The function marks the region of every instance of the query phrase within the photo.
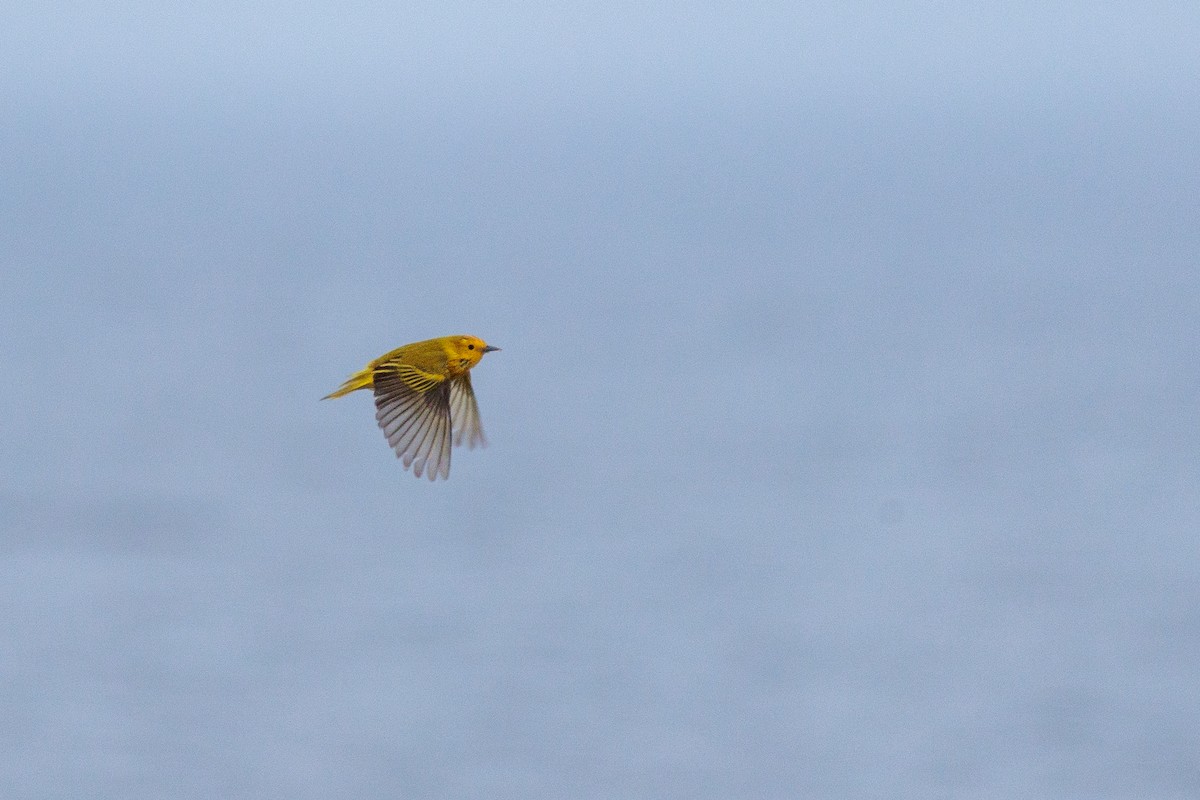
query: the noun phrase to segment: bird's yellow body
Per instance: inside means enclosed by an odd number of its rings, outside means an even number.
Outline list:
[[[450,445],[466,444],[470,448],[486,444],[469,373],[486,352],[498,350],[477,337],[464,335],[437,338],[405,345],[372,361],[363,369],[355,373],[338,389],[323,399],[337,398],[360,389],[373,388],[377,410],[376,418],[399,459],[419,477],[427,470],[430,481],[449,477]]]

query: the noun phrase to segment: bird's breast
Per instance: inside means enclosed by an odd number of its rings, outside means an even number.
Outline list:
[[[468,359],[452,359],[448,362],[446,372],[449,377],[457,377],[468,372],[473,365]]]

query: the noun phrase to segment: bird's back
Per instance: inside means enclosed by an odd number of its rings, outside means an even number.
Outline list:
[[[444,377],[447,373],[448,357],[443,337],[404,345],[378,358],[369,365],[369,369],[375,369],[383,365],[408,365],[430,374]]]

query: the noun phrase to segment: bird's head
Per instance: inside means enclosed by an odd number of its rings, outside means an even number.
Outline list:
[[[455,338],[450,345],[454,351],[454,358],[468,368],[472,367],[477,364],[485,353],[499,350],[500,348],[487,345],[482,339],[474,336],[465,335]]]

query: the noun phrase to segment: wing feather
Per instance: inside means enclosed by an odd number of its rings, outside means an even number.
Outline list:
[[[449,402],[450,418],[453,431],[453,443],[456,447],[465,443],[470,450],[478,446],[486,446],[487,441],[483,431],[478,405],[472,388],[469,372],[449,381]]]
[[[413,428],[411,442],[403,460],[405,467],[411,466],[415,476],[422,477],[426,463],[439,435],[444,415],[435,413],[430,410],[426,410],[419,425]],[[433,481],[436,477],[436,473],[430,473],[429,478]]]
[[[406,469],[411,468],[416,477],[424,476],[428,467],[428,480],[436,480],[439,475],[447,479],[449,472],[449,451],[451,435],[450,388],[445,380],[401,365],[382,365],[374,374],[376,418],[389,443]]]
[[[414,473],[420,478],[422,468],[427,471],[429,480],[433,481],[440,475],[444,478],[448,478],[449,466],[449,454],[451,438],[450,419],[448,413],[438,416],[434,426],[430,430],[426,441],[421,448],[421,461],[414,466]]]

